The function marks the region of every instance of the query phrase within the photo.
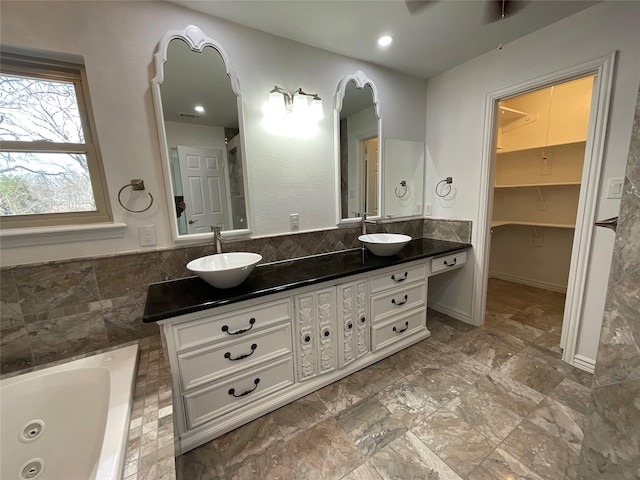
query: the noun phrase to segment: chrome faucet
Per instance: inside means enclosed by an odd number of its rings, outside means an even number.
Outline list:
[[[211,228],[211,232],[213,232],[213,238],[215,246],[215,252],[218,254],[223,253],[222,240],[221,231],[222,225],[218,224],[216,225],[212,225]]]
[[[374,224],[377,222],[373,220],[367,220],[367,213],[362,213],[361,218],[361,232],[362,236],[367,234],[366,225],[367,223]]]

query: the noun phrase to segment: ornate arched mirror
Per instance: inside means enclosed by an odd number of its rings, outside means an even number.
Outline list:
[[[156,74],[152,86],[156,108],[167,194],[170,199],[171,223],[174,240],[191,239],[211,236],[211,225],[221,225],[225,235],[249,233],[246,170],[243,152],[242,104],[237,78],[231,69],[225,52],[219,44],[206,36],[197,27],[189,26],[183,31],[169,31],[161,40],[156,56]]]
[[[336,98],[335,125],[337,143],[336,150],[338,181],[336,189],[339,195],[337,217],[339,223],[360,218],[363,212],[372,217],[381,215],[381,168],[380,141],[381,120],[378,110],[378,98],[375,85],[359,70],[356,74],[344,78],[339,85]]]

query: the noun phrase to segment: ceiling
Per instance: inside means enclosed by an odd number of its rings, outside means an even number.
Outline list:
[[[272,34],[329,51],[376,64],[401,72],[427,79],[498,47],[501,40],[507,49],[509,42],[585,9],[598,2],[573,0],[533,0],[522,2],[523,8],[502,21],[487,22],[489,2],[482,0],[413,1],[412,15],[405,0],[237,0],[233,1],[191,0],[168,0],[173,3]],[[387,33],[394,37],[393,45],[383,49],[377,46],[377,38]]]

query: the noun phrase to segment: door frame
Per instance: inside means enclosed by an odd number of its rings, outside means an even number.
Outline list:
[[[472,320],[475,325],[482,325],[484,321],[488,280],[491,222],[493,206],[493,192],[497,138],[498,103],[504,99],[593,74],[597,75],[594,84],[577,216],[573,244],[562,329],[561,345],[564,361],[573,364],[581,319],[583,298],[587,279],[590,251],[592,240],[604,151],[616,53],[608,55],[535,78],[487,94],[485,101],[485,113],[481,168],[478,228],[478,241],[476,247],[477,267],[474,271],[474,282],[472,302]]]

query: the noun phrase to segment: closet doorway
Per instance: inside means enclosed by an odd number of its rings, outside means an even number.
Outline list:
[[[533,327],[532,334],[546,343],[544,347],[561,354],[562,360],[593,372],[606,291],[606,279],[613,249],[602,248],[602,236],[594,234],[600,187],[600,182],[615,58],[613,54],[490,93],[486,96],[485,137],[482,161],[480,204],[476,249],[477,267],[474,274],[472,321],[476,326],[495,319],[485,316],[487,308],[497,308],[490,295],[511,299],[516,303],[502,302],[504,314],[511,319],[529,307],[525,298],[533,298],[538,308],[532,308],[523,314],[536,314],[547,319],[528,320],[518,325]],[[582,85],[590,101],[578,108],[566,93],[574,82]],[[545,312],[553,302],[559,306],[553,314]],[[521,291],[509,293],[506,285],[519,287]],[[547,98],[542,106],[533,108],[533,102]],[[498,288],[489,291],[489,277]],[[517,250],[515,246],[527,243],[527,250]]]
[[[502,321],[522,337],[538,347],[560,354],[562,326],[582,177],[595,74],[501,100],[498,105],[497,146],[495,155],[490,254],[485,321]]]

